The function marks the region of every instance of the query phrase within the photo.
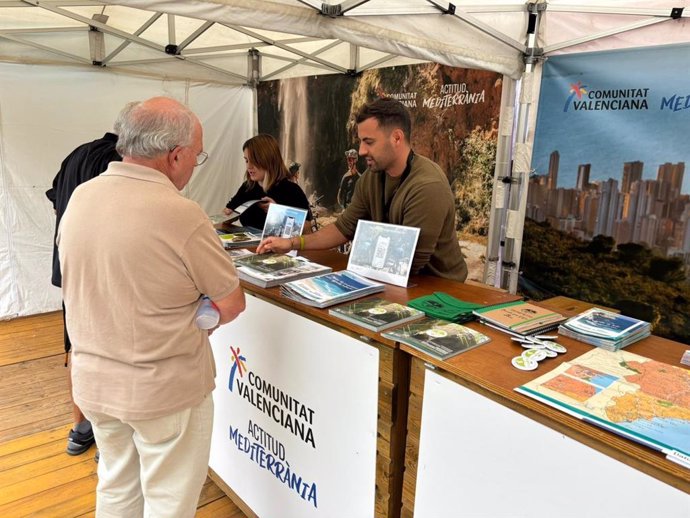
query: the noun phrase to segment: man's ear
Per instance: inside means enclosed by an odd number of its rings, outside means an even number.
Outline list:
[[[173,166],[179,161],[179,155],[182,149],[182,147],[180,146],[176,146],[173,150],[168,153],[167,157],[168,165],[172,167]]]
[[[404,134],[402,130],[398,128],[396,128],[392,130],[391,134],[391,138],[394,144],[397,145],[404,143],[405,137],[404,139]]]

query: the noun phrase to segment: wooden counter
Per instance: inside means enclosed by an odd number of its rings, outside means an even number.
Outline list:
[[[242,280],[242,285],[247,292],[279,306],[291,312],[305,316],[322,324],[365,341],[378,349],[380,354],[376,475],[376,500],[375,517],[380,518],[397,518],[400,514],[405,451],[411,355],[402,352],[396,343],[376,333],[330,315],[327,308],[323,309],[311,307],[281,296],[279,287],[261,288]],[[516,296],[485,287],[451,282],[440,278],[427,276],[411,276],[408,289],[387,284],[385,291],[375,295],[403,304],[412,299],[437,291],[443,291],[463,300],[487,305],[516,300]],[[346,268],[347,256],[331,251],[310,251],[303,254],[312,261],[332,267],[335,272]]]
[[[384,339],[381,335],[329,315],[328,310],[309,307],[281,296],[279,288],[263,289],[243,281],[244,288],[253,295],[326,326],[367,342],[380,351],[376,476],[376,518],[412,517],[414,508],[422,406],[426,365],[435,366],[436,372],[475,393],[629,466],[685,493],[690,493],[690,470],[669,461],[660,453],[585,422],[517,393],[514,389],[556,367],[560,362],[572,360],[593,348],[589,345],[560,336],[558,342],[568,347],[568,352],[556,358],[545,360],[537,371],[523,372],[512,367],[510,360],[522,352],[522,348],[505,334],[476,322],[468,325],[492,337],[492,342],[445,361],[436,360],[410,347]],[[408,289],[387,285],[385,291],[376,295],[400,303],[437,291],[443,291],[463,300],[485,304],[494,304],[514,300],[518,297],[487,287],[456,283],[430,276],[412,276]],[[657,337],[650,337],[626,348],[627,351],[676,366],[687,346]],[[330,251],[304,253],[312,261],[331,266],[335,272],[346,267],[346,256]],[[568,307],[554,307],[566,315],[577,313],[581,307],[566,300]]]
[[[649,475],[686,493],[690,493],[690,470],[668,460],[661,453],[598,427],[594,426],[518,393],[513,389],[544,374],[563,362],[572,360],[591,350],[592,346],[560,335],[557,341],[569,350],[556,358],[544,360],[536,371],[521,371],[511,366],[511,358],[520,354],[523,350],[517,342],[511,341],[507,335],[477,322],[466,324],[493,338],[491,342],[445,361],[439,361],[405,345],[401,345],[402,350],[417,358],[411,365],[411,375],[402,517],[407,518],[412,517],[414,508],[422,405],[424,394],[425,363],[434,366],[439,374],[469,389],[633,468]],[[652,336],[629,346],[624,350],[652,359],[685,368],[679,362],[687,346],[661,338]],[[690,512],[690,497],[687,505]]]

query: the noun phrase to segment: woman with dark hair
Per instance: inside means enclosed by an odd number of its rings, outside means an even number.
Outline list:
[[[250,200],[261,200],[245,210],[239,218],[242,225],[263,229],[269,202],[309,210],[309,204],[305,194],[299,186],[290,180],[290,174],[283,160],[277,141],[273,136],[266,134],[260,134],[246,141],[242,147],[245,161],[247,166],[246,179],[237,192],[227,204],[224,212],[229,215],[237,207]],[[308,211],[304,232],[310,232],[312,215]]]

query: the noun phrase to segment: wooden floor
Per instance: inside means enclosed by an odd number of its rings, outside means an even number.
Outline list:
[[[71,423],[71,405],[67,387],[64,360],[62,317],[60,312],[0,322],[0,518],[27,517],[69,518],[94,516],[96,479],[95,447],[83,455],[72,457],[65,453],[66,439]],[[243,514],[208,477],[200,498],[196,518],[246,518]]]

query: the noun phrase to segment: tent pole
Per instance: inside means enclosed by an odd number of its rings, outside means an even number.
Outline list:
[[[538,83],[534,76],[540,76],[541,67],[537,67],[543,58],[543,51],[536,46],[542,14],[546,9],[546,3],[540,2],[527,4],[529,16],[524,57],[526,68],[518,85],[504,82],[504,86],[507,90],[506,96],[502,99],[502,125],[497,155],[487,258],[485,269],[485,282],[507,290],[512,293],[517,293],[519,274],[519,267],[531,163],[533,132],[535,113],[532,107],[538,94]],[[509,106],[509,97],[515,104],[514,112],[503,108]],[[509,150],[509,133],[512,134],[513,152]],[[515,97],[519,89],[519,100]]]
[[[504,224],[504,210],[507,206],[509,190],[508,185],[511,179],[512,148],[515,122],[515,108],[517,81],[505,75],[503,77],[498,138],[494,174],[494,186],[492,194],[490,222],[488,236],[488,240],[483,283],[501,288],[501,266],[505,233]]]

